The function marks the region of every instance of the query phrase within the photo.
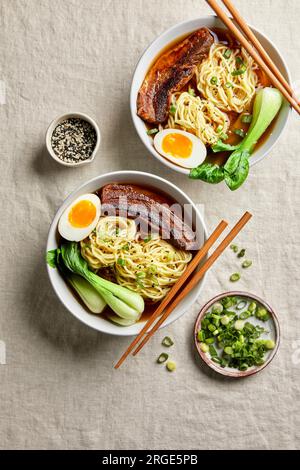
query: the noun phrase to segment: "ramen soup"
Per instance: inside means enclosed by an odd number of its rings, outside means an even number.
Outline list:
[[[109,184],[92,194],[85,194],[76,199],[64,212],[60,218],[58,226],[59,238],[59,248],[48,253],[47,258],[49,265],[58,268],[69,286],[77,297],[92,313],[101,314],[110,320],[122,326],[128,326],[150,314],[183,274],[192,258],[193,251],[198,247],[196,237],[192,229],[183,219],[182,208],[168,197],[151,189],[135,185],[114,183]]]
[[[137,113],[144,121],[149,135],[157,152],[173,163],[184,168],[192,169],[208,162],[223,166],[234,149],[244,142],[253,121],[253,107],[259,91],[272,88],[270,81],[248,53],[235,39],[228,30],[202,28],[165,48],[151,66],[139,90],[137,101]],[[277,89],[275,98],[279,99],[279,105],[267,123],[266,128],[261,131],[259,137],[251,147],[251,152],[267,138],[272,129],[273,123],[283,101]]]

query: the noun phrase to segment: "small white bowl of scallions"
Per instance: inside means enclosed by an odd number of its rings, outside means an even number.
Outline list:
[[[203,306],[196,320],[194,331],[194,339],[197,351],[204,362],[217,373],[234,378],[241,378],[253,375],[263,370],[274,358],[278,350],[280,339],[280,329],[277,315],[269,304],[257,296],[244,292],[228,292],[216,296]]]

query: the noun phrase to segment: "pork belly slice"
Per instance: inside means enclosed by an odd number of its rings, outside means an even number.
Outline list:
[[[162,55],[149,70],[139,91],[137,101],[137,114],[145,121],[152,124],[162,124],[167,120],[169,112],[171,97],[173,93],[179,91],[190,81],[194,74],[197,66],[207,57],[211,46],[214,41],[213,37],[207,28],[201,28],[192,34]]]
[[[131,218],[138,220],[140,225],[139,230],[147,234],[149,229],[160,234],[163,239],[169,242],[179,249],[188,250],[195,250],[197,247],[196,237],[191,227],[185,223],[179,213],[182,209],[180,204],[173,206],[174,202],[169,199],[146,188],[130,184],[109,184],[102,188],[99,195],[101,200],[102,215],[118,215]]]

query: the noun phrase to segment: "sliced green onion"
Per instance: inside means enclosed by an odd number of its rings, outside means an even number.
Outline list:
[[[233,88],[234,85],[232,83],[228,82],[225,84],[225,87],[229,89],[229,88]]]
[[[263,307],[258,307],[256,310],[255,315],[258,319],[265,322],[266,321],[270,318],[270,316],[267,310]]]
[[[222,313],[224,308],[222,304],[220,302],[216,302],[212,307],[212,313],[215,314],[220,314]]]
[[[228,346],[224,348],[224,352],[228,355],[232,355],[233,354],[233,350],[232,347]]]
[[[176,113],[176,109],[177,109],[176,105],[172,104],[170,107],[170,113],[174,115]]]
[[[168,354],[164,353],[162,353],[157,359],[157,363],[161,364],[167,361],[168,357],[169,357]]]
[[[244,249],[240,250],[240,251],[237,256],[239,257],[237,258],[241,258],[245,256],[246,250],[247,249]]]
[[[244,63],[242,59],[238,56],[237,58],[236,56],[236,64],[239,65],[243,64],[244,66]]]
[[[245,269],[246,269],[252,266],[252,261],[250,260],[246,260],[242,263],[242,267]]]
[[[248,114],[244,114],[244,116],[243,114],[241,120],[243,123],[247,123],[247,124],[252,122],[252,115],[250,114],[246,115]]]
[[[235,324],[234,322],[234,327],[235,329],[240,331],[241,330],[244,328],[244,322],[241,320],[236,320]]]
[[[253,301],[253,303],[252,301],[248,307],[248,312],[249,310],[252,314],[256,309],[257,305],[256,302]]]
[[[191,87],[189,85],[188,92],[190,95],[195,97],[196,95],[195,90]]]
[[[125,266],[126,262],[124,259],[120,258],[118,258],[117,263],[117,264],[121,266]]]
[[[242,129],[236,128],[238,129],[234,129],[234,133],[239,136],[239,137],[244,138],[246,134],[244,130]]]
[[[209,348],[210,355],[213,357],[217,357],[218,355],[218,354],[214,346],[212,345],[210,345]]]
[[[149,242],[152,238],[153,237],[149,236],[144,239],[142,240],[146,243]]]
[[[215,76],[213,76],[210,81],[211,84],[213,85],[217,85],[218,81],[217,77]]]
[[[217,133],[221,133],[223,129],[223,126],[219,125],[216,130]]]
[[[137,272],[136,274],[136,278],[139,279],[144,279],[146,277],[146,273],[142,271],[141,272]]]
[[[205,343],[201,342],[200,344],[200,348],[202,352],[207,353],[209,350],[209,345]]]
[[[228,316],[226,315],[224,315],[221,319],[221,324],[225,326],[229,324],[230,320]]]
[[[233,76],[237,76],[241,75],[245,73],[247,69],[246,67],[243,67],[239,69],[232,72],[231,75]]]
[[[176,370],[176,363],[173,361],[168,361],[166,365],[167,370],[170,372],[172,372]]]
[[[231,282],[235,282],[239,281],[241,277],[239,273],[235,273],[230,276],[230,280]]]
[[[205,334],[203,330],[199,330],[197,334],[197,338],[198,342],[203,342],[205,339]]]
[[[232,51],[230,49],[226,49],[223,55],[224,58],[229,59],[231,56]]]
[[[238,302],[237,307],[236,305],[237,310],[241,310],[246,307],[247,303],[247,301],[245,300],[240,300],[242,301]]]
[[[212,356],[212,361],[218,364],[221,364],[221,359],[219,357],[215,356],[213,358]]]
[[[239,317],[239,319],[244,320],[249,318],[252,314],[250,311],[246,310],[247,311],[242,312]]]
[[[150,266],[148,268],[148,272],[151,274],[156,274],[157,272],[157,266],[154,264],[150,264]]]
[[[272,340],[266,340],[265,345],[268,350],[271,350],[275,348],[275,342]]]
[[[210,338],[205,339],[205,343],[209,345],[209,344],[213,344],[215,342],[215,338],[214,337],[210,337]]]
[[[172,347],[170,346],[174,345],[174,341],[168,336],[164,337],[162,341],[162,345],[166,347]]]
[[[147,131],[147,135],[152,135],[157,133],[160,131],[156,128],[152,128],[154,129],[150,129]]]

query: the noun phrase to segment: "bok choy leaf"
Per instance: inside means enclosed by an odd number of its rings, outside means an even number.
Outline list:
[[[258,141],[267,129],[278,113],[282,105],[283,99],[281,93],[275,88],[267,87],[258,91],[254,101],[252,122],[246,136],[239,145],[233,146],[220,141],[212,147],[213,152],[228,151],[233,151],[224,166],[220,167],[211,163],[205,162],[196,168],[192,169],[190,173],[190,178],[195,179],[200,179],[206,182],[216,184],[224,179],[228,187],[233,191],[237,189],[243,184],[247,177],[249,172],[249,158],[253,151]]]

